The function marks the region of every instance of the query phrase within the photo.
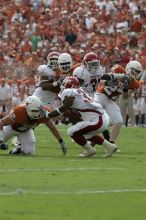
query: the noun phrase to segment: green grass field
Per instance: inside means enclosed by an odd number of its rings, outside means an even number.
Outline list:
[[[97,150],[97,155],[92,158],[79,158],[79,153],[83,151],[78,145],[74,144],[66,134],[66,126],[58,126],[68,145],[68,153],[65,158],[62,156],[59,144],[44,126],[39,126],[35,131],[37,139],[37,147],[35,156],[10,156],[7,151],[0,151],[0,220],[99,220],[146,220],[146,128],[122,128],[117,141],[122,153],[115,153],[112,158],[101,159],[103,151],[100,147]]]

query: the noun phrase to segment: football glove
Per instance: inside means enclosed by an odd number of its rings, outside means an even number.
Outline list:
[[[40,109],[42,117],[49,118],[49,112],[47,111],[42,107]]]
[[[116,78],[115,80],[112,80],[108,81],[108,79],[105,83],[106,87],[107,86],[113,87],[116,86],[118,82],[117,82]]]
[[[60,144],[63,155],[64,157],[66,155],[67,151],[67,147],[64,141],[63,140]]]
[[[0,145],[0,149],[3,150],[7,150],[8,148],[8,144],[7,144],[3,142],[1,142]]]
[[[129,85],[131,82],[131,77],[129,75],[125,74],[124,77],[124,88],[125,92],[127,89],[128,91]]]

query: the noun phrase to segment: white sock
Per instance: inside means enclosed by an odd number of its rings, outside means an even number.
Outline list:
[[[92,150],[93,148],[88,140],[87,142],[83,147],[87,149],[88,150]]]
[[[105,139],[102,145],[103,146],[105,150],[107,150],[112,149],[110,148],[114,145],[112,144],[106,140]]]

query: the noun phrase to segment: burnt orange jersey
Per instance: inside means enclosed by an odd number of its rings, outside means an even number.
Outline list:
[[[47,119],[43,117],[42,117],[39,119],[30,119],[27,114],[26,109],[24,104],[20,105],[19,105],[14,108],[10,111],[9,116],[11,120],[13,123],[12,127],[13,129],[21,132],[25,132],[31,129],[33,129],[39,125],[39,124],[44,123],[44,124],[48,122],[49,119]],[[50,113],[50,111],[49,107],[45,106],[45,110],[49,111]]]
[[[133,89],[132,90],[139,88],[140,84],[140,82],[138,80],[134,79],[132,79],[131,83],[129,85],[129,89]]]
[[[111,86],[103,85],[98,87],[96,92],[105,94],[108,98],[113,100],[114,102],[119,96],[119,95],[123,93],[124,85],[124,80],[120,79],[119,79],[116,84],[117,85]],[[128,87],[128,89],[134,90],[138,88],[139,86],[139,81],[135,80],[137,79],[132,79]]]

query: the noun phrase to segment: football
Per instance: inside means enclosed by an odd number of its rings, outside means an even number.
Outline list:
[[[76,124],[77,122],[82,121],[81,117],[81,113],[80,115],[79,111],[72,109],[67,109],[66,111],[65,109],[64,116],[69,118],[69,120],[72,124]]]

